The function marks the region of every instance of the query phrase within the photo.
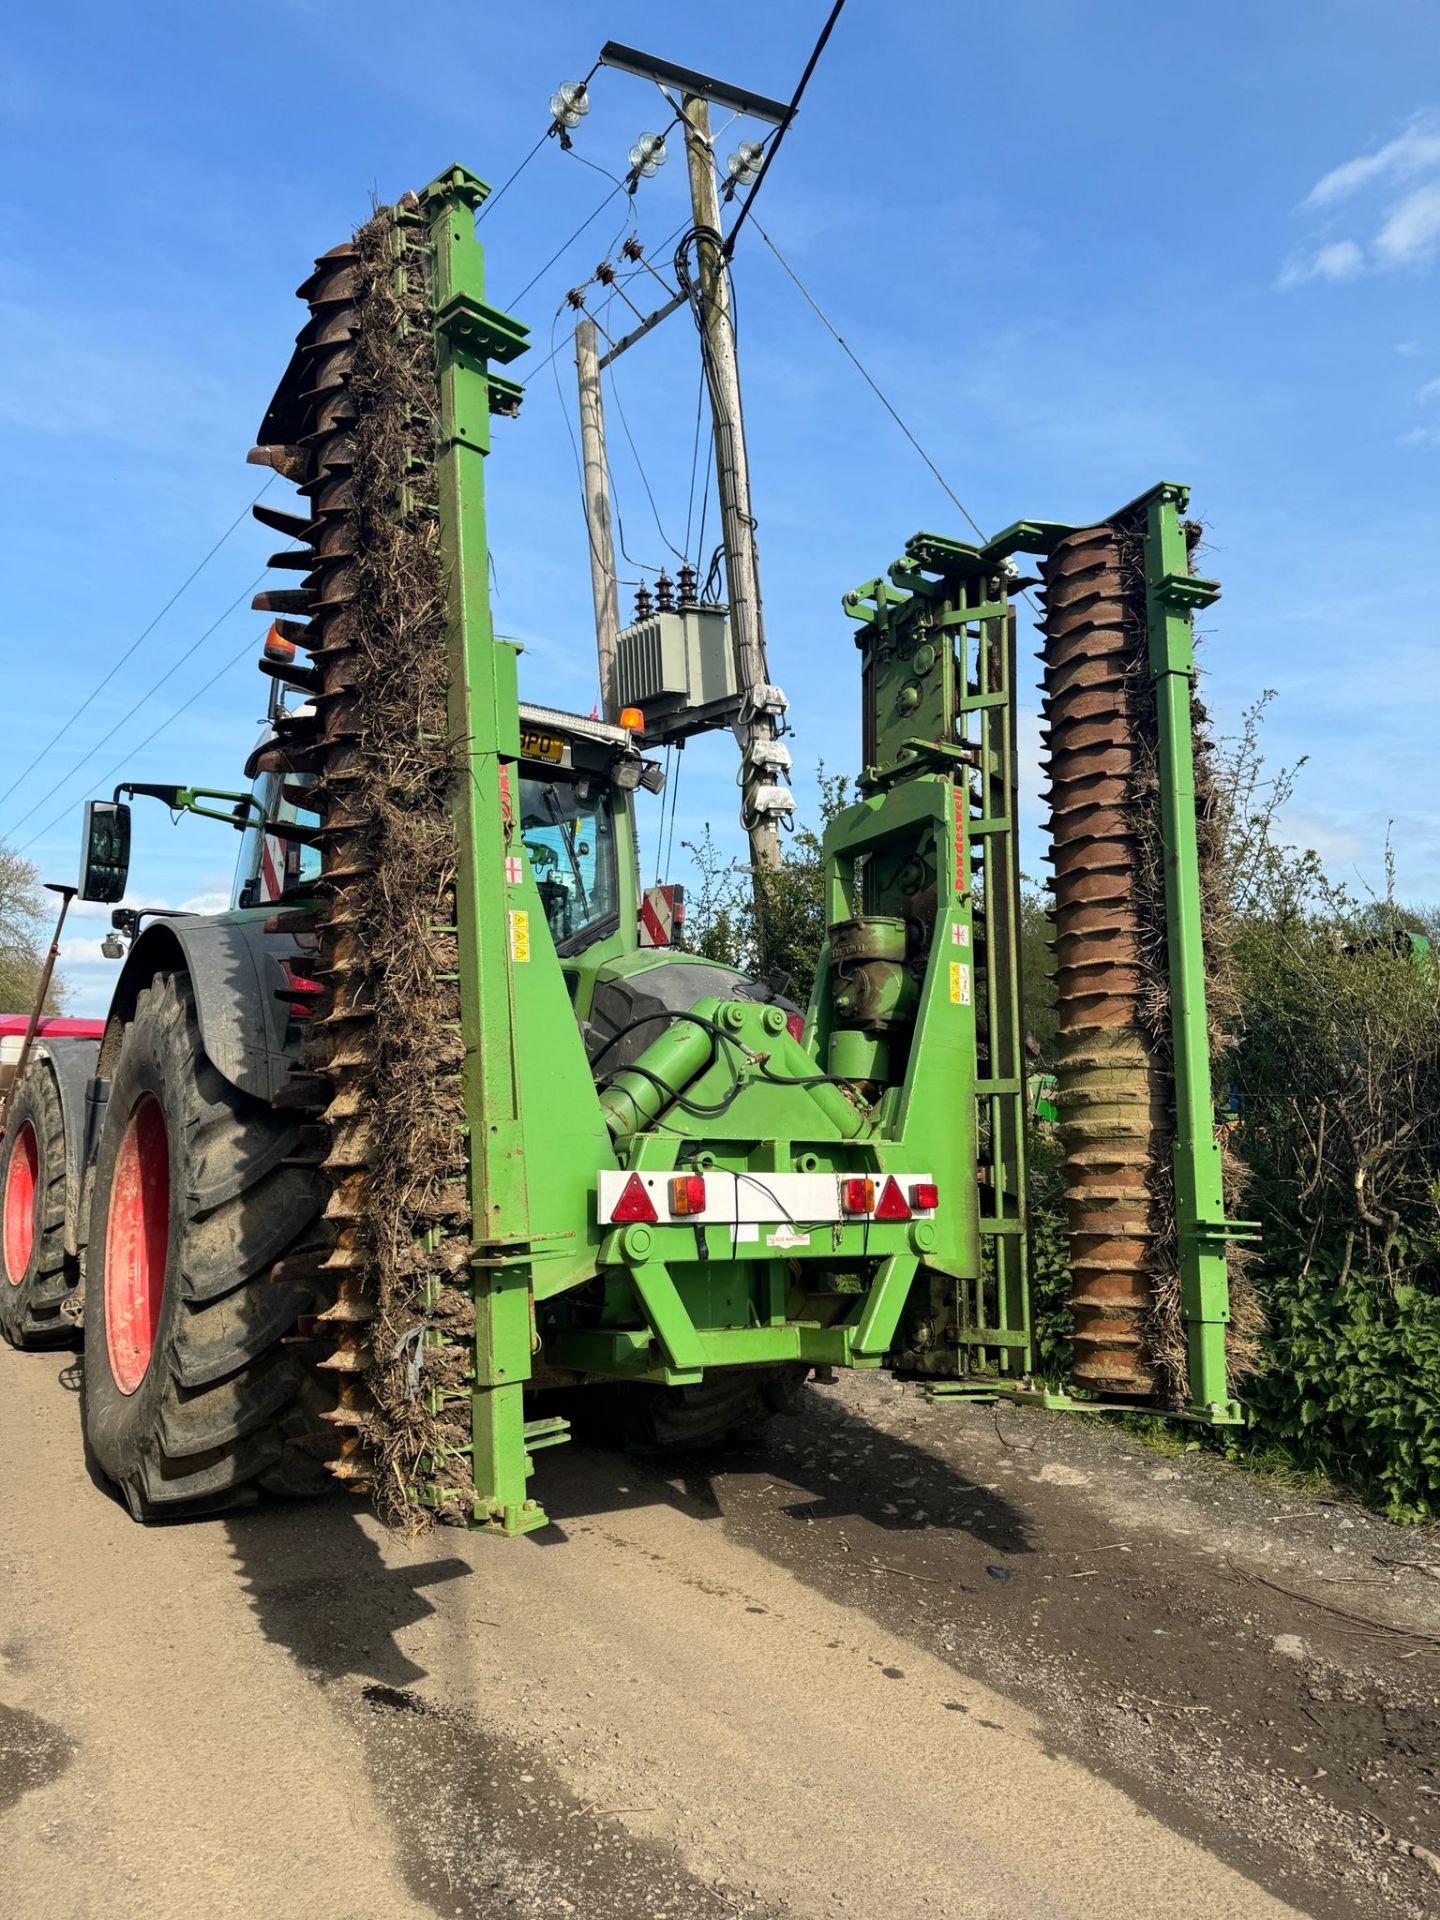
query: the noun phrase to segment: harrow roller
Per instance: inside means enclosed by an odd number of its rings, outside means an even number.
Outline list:
[[[1158,1384],[1145,1333],[1153,1301],[1155,1226],[1151,1171],[1161,1163],[1170,1128],[1166,1081],[1141,1009],[1148,978],[1137,960],[1143,919],[1136,900],[1140,853],[1130,814],[1140,757],[1128,693],[1143,657],[1143,630],[1126,598],[1118,535],[1108,526],[1068,535],[1042,565],[1046,589],[1043,710],[1048,733],[1060,1046],[1057,1077],[1071,1253],[1077,1381],[1098,1394],[1148,1396]]]
[[[467,1265],[469,1217],[454,1032],[459,1016],[453,957],[429,930],[455,920],[446,884],[453,865],[439,564],[434,522],[432,418],[436,379],[430,328],[428,231],[412,202],[378,212],[352,242],[322,257],[299,292],[311,311],[252,457],[297,481],[309,513],[256,507],[259,520],[303,544],[274,563],[306,574],[302,587],[267,589],[254,601],[309,658],[276,674],[307,695],[308,710],[280,726],[285,775],[310,781],[291,796],[321,823],[289,835],[320,850],[322,870],[307,905],[290,907],[271,922],[314,950],[304,969],[322,988],[307,1024],[303,1059],[276,1103],[306,1116],[305,1154],[327,1179],[326,1246],[294,1256],[324,1287],[330,1302],[306,1327],[327,1349],[316,1370],[336,1383],[338,1403],[324,1421],[341,1438],[332,1469],[351,1488],[384,1492],[388,1517],[410,1523],[426,1498],[423,1484],[450,1445],[468,1440],[452,1403],[467,1374],[469,1301],[440,1303],[442,1277]],[[397,1152],[380,1115],[400,1116],[421,1092],[434,1117],[412,1160]],[[399,920],[427,937],[406,951],[385,918],[409,889]],[[423,1033],[413,1031],[417,995],[428,1008]],[[419,1352],[418,1365],[396,1365],[401,1346]]]

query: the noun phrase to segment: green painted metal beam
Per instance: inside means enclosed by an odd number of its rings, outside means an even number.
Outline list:
[[[475,1319],[470,1518],[478,1526],[514,1535],[545,1524],[547,1516],[529,1495],[523,1390],[531,1371],[530,1218],[513,977],[516,929],[505,888],[510,769],[520,755],[516,647],[495,637],[490,612],[483,464],[490,445],[489,355],[509,360],[524,345],[524,329],[485,305],[483,255],[475,235],[474,214],[489,188],[461,167],[451,167],[419,196],[435,264],[432,289],[440,410],[437,456],[440,534],[446,576],[450,727],[464,754],[455,789],[456,893],[470,1194],[477,1261],[472,1273]]]
[[[1192,577],[1181,514],[1187,503],[1186,489],[1166,483],[1135,504],[1143,507],[1149,667],[1156,708],[1170,1010],[1176,1126],[1173,1155],[1182,1317],[1185,1325],[1191,1415],[1228,1424],[1242,1417],[1226,1383],[1225,1333],[1230,1314],[1226,1241],[1234,1230],[1226,1220],[1220,1148],[1216,1137],[1206,993],[1205,943],[1197,832],[1192,710],[1195,669],[1191,613],[1219,595],[1215,584]]]
[[[879,1367],[880,1356],[857,1355],[854,1349],[854,1328],[793,1321],[776,1327],[707,1329],[698,1333],[705,1368],[793,1363],[856,1368]],[[670,1385],[691,1384],[704,1376],[702,1371],[669,1367],[648,1330],[620,1329],[565,1329],[556,1335],[550,1355],[557,1368],[611,1379]]]

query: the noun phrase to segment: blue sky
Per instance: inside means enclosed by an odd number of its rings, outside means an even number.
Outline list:
[[[1225,596],[1206,620],[1207,693],[1224,731],[1263,688],[1277,690],[1266,731],[1277,762],[1308,756],[1289,824],[1340,872],[1377,881],[1390,820],[1405,894],[1440,899],[1432,736],[1440,703],[1440,325],[1440,28],[1429,0],[1215,5],[1199,15],[1145,5],[850,0],[756,213],[987,531],[1021,517],[1098,518],[1160,477],[1190,480]],[[821,0],[735,0],[725,9],[634,0],[414,12],[358,0],[223,0],[208,7],[80,4],[23,10],[0,49],[3,510],[11,560],[0,626],[0,791],[10,785],[169,599],[264,479],[243,460],[303,313],[291,289],[368,211],[459,159],[498,186],[543,131],[549,94],[613,37],[787,96],[827,9]],[[917,527],[960,532],[954,509],[752,232],[736,258],[742,353],[772,671],[791,697],[802,798],[818,761],[848,769],[858,750],[858,686],[840,592],[888,563]],[[246,520],[0,809],[0,833],[58,878],[74,873],[80,802],[120,776],[236,785],[263,703],[248,589],[276,540]],[[586,550],[564,411],[574,406],[569,353],[543,368],[558,305],[624,235],[618,197],[519,304],[536,342],[522,420],[498,427],[488,478],[498,628],[525,641],[526,695],[588,711],[595,682]],[[602,71],[572,156],[549,141],[484,223],[491,298],[507,305],[610,186],[576,156],[612,169],[667,110],[645,82]],[[693,330],[682,312],[620,363],[618,395],[670,541],[683,548],[697,389]],[[234,835],[137,809],[134,897],[176,904],[228,892]],[[719,736],[690,748],[678,797],[678,842],[710,822],[737,852],[731,747]],[[638,564],[668,560],[611,397],[610,430],[626,544]],[[686,207],[679,150],[634,199],[634,228],[659,260]],[[65,959],[79,1011],[101,1010],[111,978],[95,916],[79,920]]]

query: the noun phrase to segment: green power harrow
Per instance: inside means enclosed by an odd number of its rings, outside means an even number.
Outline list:
[[[530,1485],[533,1454],[567,1435],[543,1388],[693,1389],[727,1369],[894,1368],[955,1394],[1033,1393],[1027,1268],[1025,1046],[1018,925],[1014,553],[1041,554],[1054,601],[1074,530],[1027,522],[985,546],[919,534],[887,573],[844,596],[860,650],[864,727],[859,799],[831,823],[824,844],[828,936],[803,1032],[783,1007],[743,995],[700,998],[615,1073],[589,1057],[517,820],[517,648],[492,631],[482,486],[494,414],[515,412],[521,390],[498,371],[525,351],[525,328],[488,304],[473,217],[488,189],[457,166],[324,258],[302,290],[312,313],[253,455],[298,483],[305,512],[261,515],[295,540],[305,583],[258,599],[303,654],[275,671],[307,700],[282,722],[276,765],[303,780],[320,825],[285,830],[320,847],[320,882],[291,889],[271,923],[311,953],[310,1033],[285,1103],[307,1116],[302,1153],[330,1192],[323,1230],[284,1262],[327,1302],[301,1329],[323,1344],[316,1372],[334,1383],[332,1466],[387,1509],[523,1533],[546,1521]],[[1162,957],[1172,1032],[1149,1040],[1138,1094],[1124,1082],[1134,1048],[1092,1045],[1095,1024],[1072,1016],[1059,1085],[1079,1250],[1092,1249],[1082,1347],[1092,1355],[1137,1353],[1135,1304],[1156,1281],[1145,1208],[1165,1181],[1178,1214],[1172,1249],[1189,1364],[1179,1402],[1194,1418],[1236,1418],[1226,1378],[1227,1235],[1211,1107],[1190,713],[1190,611],[1214,592],[1189,574],[1180,488],[1163,486],[1116,520],[1140,561],[1090,618],[1070,591],[1065,630],[1144,632],[1143,661],[1121,663],[1116,726],[1147,709],[1164,820]],[[1126,1359],[1094,1369],[1086,1384],[1135,1405],[1158,1387]],[[1138,1225],[1134,1153],[1105,1148],[1137,1132],[1142,1138]],[[1088,800],[1101,824],[1126,806],[1119,792]]]

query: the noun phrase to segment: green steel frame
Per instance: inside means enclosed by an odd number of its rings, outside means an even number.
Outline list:
[[[1024,521],[984,546],[919,533],[886,573],[843,597],[862,659],[863,758],[857,801],[828,824],[823,849],[828,932],[801,1041],[776,1007],[743,1000],[702,1001],[600,1089],[579,1031],[600,966],[658,966],[686,956],[638,955],[626,924],[584,958],[559,961],[520,835],[517,646],[493,634],[483,495],[492,408],[513,414],[522,390],[495,370],[526,351],[526,328],[487,304],[474,216],[489,188],[457,165],[395,212],[428,247],[439,396],[436,448],[439,538],[446,571],[450,734],[462,747],[454,794],[460,1016],[473,1240],[474,1343],[471,1377],[449,1393],[471,1406],[465,1495],[457,1495],[453,1460],[423,1462],[419,1498],[435,1505],[462,1500],[471,1525],[517,1535],[547,1522],[528,1486],[535,1452],[567,1438],[565,1419],[527,1417],[526,1387],[603,1380],[686,1385],[713,1367],[797,1364],[902,1369],[941,1394],[1011,1394],[1054,1406],[1090,1404],[1032,1390],[1025,1149],[1027,1108],[1020,954],[1013,553],[1045,553],[1069,526]],[[1162,484],[1122,513],[1143,526],[1149,669],[1157,725],[1176,1110],[1174,1174],[1192,1418],[1222,1424],[1242,1418],[1226,1384],[1227,1244],[1254,1229],[1226,1219],[1210,1070],[1191,714],[1195,670],[1190,617],[1219,591],[1189,572],[1182,487]],[[778,1173],[933,1177],[943,1200],[933,1219],[802,1222],[783,1215],[744,1239],[726,1224],[614,1224],[597,1218],[599,1176],[621,1170],[650,1175],[717,1170],[762,1189]],[[165,788],[173,804],[213,816],[208,800],[253,807],[251,796]],[[633,859],[633,821],[624,796],[621,858]]]
[[[433,258],[432,288],[440,405],[437,463],[441,547],[446,561],[451,733],[465,748],[456,791],[456,897],[474,1253],[475,1326],[471,1458],[474,1524],[512,1534],[544,1526],[547,1515],[526,1490],[533,1451],[565,1438],[564,1421],[527,1421],[523,1398],[535,1346],[533,1300],[540,1270],[568,1252],[592,1168],[613,1162],[566,990],[548,943],[539,897],[520,851],[512,788],[520,750],[516,646],[493,635],[482,478],[494,400],[512,411],[520,390],[490,369],[526,350],[526,329],[485,303],[483,257],[473,217],[489,188],[463,169],[454,166],[419,196]]]
[[[487,305],[473,215],[488,189],[453,167],[419,197],[433,258],[434,327],[440,380],[439,521],[447,572],[452,734],[467,744],[455,801],[464,1078],[475,1230],[470,1521],[509,1534],[542,1526],[547,1516],[527,1488],[534,1452],[565,1438],[565,1420],[526,1418],[526,1384],[599,1378],[685,1385],[716,1366],[800,1363],[905,1369],[952,1393],[1016,1389],[1031,1371],[1025,1204],[1025,1094],[1016,818],[1015,623],[1007,595],[1008,554],[1045,548],[1062,529],[1028,522],[985,548],[919,534],[885,576],[845,596],[845,612],[860,623],[865,741],[858,801],[833,820],[824,839],[828,937],[801,1044],[773,1006],[704,1001],[602,1092],[596,1088],[521,841],[511,796],[519,755],[516,648],[492,633],[482,485],[493,401],[511,409],[520,389],[490,370],[525,350],[525,329]],[[1237,1418],[1224,1386],[1225,1223],[1211,1109],[1190,736],[1190,611],[1215,593],[1189,576],[1178,513],[1184,490],[1162,487],[1145,501],[1151,665],[1160,735],[1177,1094],[1176,1185],[1195,1415]],[[888,1166],[933,1175],[946,1201],[934,1220],[782,1225],[745,1244],[724,1225],[610,1224],[596,1217],[599,1173],[727,1170],[753,1182],[793,1169],[884,1175]],[[452,1499],[436,1478],[425,1498]]]
[[[1176,1120],[1173,1165],[1178,1229],[1182,1313],[1187,1335],[1190,1414],[1220,1424],[1234,1424],[1244,1416],[1228,1390],[1224,1332],[1230,1316],[1226,1242],[1255,1232],[1253,1223],[1226,1220],[1220,1148],[1216,1136],[1206,997],[1203,914],[1197,836],[1192,700],[1196,674],[1192,616],[1218,598],[1218,585],[1191,575],[1182,515],[1189,501],[1186,488],[1163,484],[1144,498],[1148,663],[1156,707],[1165,867],[1165,899]]]
[[[909,833],[885,864],[866,858],[859,905],[864,913],[914,918],[915,903],[934,884],[937,898],[929,926],[931,953],[947,996],[963,1013],[963,1052],[942,1079],[940,1053],[917,1024],[910,1063],[921,1127],[963,1142],[967,1165],[956,1194],[968,1217],[964,1272],[928,1271],[929,1308],[921,1338],[895,1356],[905,1368],[931,1378],[933,1392],[974,1393],[1029,1373],[1030,1345],[1025,1155],[1024,1026],[1018,934],[1019,882],[1015,740],[1015,628],[1004,569],[971,545],[920,533],[885,575],[844,596],[844,611],[861,624],[864,731],[862,793],[889,796],[890,832]],[[860,851],[851,817],[841,814],[827,835],[832,923],[844,916]],[[907,793],[935,793],[951,834],[948,859],[899,805]]]

